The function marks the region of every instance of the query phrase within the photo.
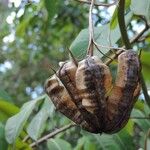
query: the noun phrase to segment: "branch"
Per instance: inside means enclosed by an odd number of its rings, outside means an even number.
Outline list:
[[[106,3],[94,2],[95,7],[96,6],[100,6],[109,7],[114,5],[117,4],[118,1],[116,0],[114,2],[109,4]],[[91,2],[92,0],[91,1],[87,0],[75,0],[82,3],[91,4]]]
[[[147,88],[143,75],[141,73],[141,78],[140,76],[142,88],[145,100],[148,106],[150,107],[150,96],[149,96]]]
[[[91,0],[91,3],[89,11],[89,44],[87,50],[87,55],[92,56],[93,54],[93,44],[94,34],[93,25],[92,12],[95,0]]]
[[[67,125],[52,132],[44,136],[35,142],[34,141],[31,145],[30,143],[30,147],[32,147],[32,148],[36,146],[41,143],[45,142],[46,141],[50,138],[51,138],[60,133],[66,130],[75,126],[77,126],[73,123],[71,123]]]
[[[138,39],[150,28],[148,26],[144,26],[146,27],[138,34],[133,37],[130,41],[131,44],[136,43],[134,42],[138,41]],[[117,58],[117,57],[124,51],[120,49],[120,50],[115,53],[111,58],[111,60],[106,61],[105,64],[109,65],[112,61],[113,60]],[[126,46],[121,47],[124,49],[125,47]]]
[[[125,5],[125,0],[121,0],[119,1],[118,14],[118,22],[121,34],[122,39],[126,48],[127,49],[131,49],[132,48],[127,34],[126,28],[124,15]]]

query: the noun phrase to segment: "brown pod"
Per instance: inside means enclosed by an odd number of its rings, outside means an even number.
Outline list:
[[[74,103],[71,99],[71,98],[64,86],[62,84],[58,77],[55,75],[54,75],[46,81],[45,86],[46,93],[49,95],[57,110],[58,110],[62,113],[67,117],[79,125],[84,129],[90,132],[93,132],[93,130],[87,123],[84,119],[82,115]]]
[[[76,105],[79,110],[89,125],[90,126],[94,129],[95,127],[95,131],[92,132],[97,133],[98,128],[97,121],[95,119],[96,117],[92,114],[87,111],[82,104],[82,100],[80,96],[80,94],[76,87],[75,76],[77,68],[77,67],[74,62],[70,61],[71,62],[68,62],[62,65],[62,66],[59,70],[58,75],[61,81],[65,87],[69,94],[72,100]],[[95,123],[94,125],[91,121],[91,118]]]
[[[114,133],[122,129],[126,124],[127,123],[130,116],[131,111],[136,100],[134,99],[138,96],[140,88],[139,82],[140,70],[141,70],[140,67],[139,59],[135,52],[131,51],[126,51],[119,55],[118,60],[118,68],[117,75],[114,87],[113,88],[111,94],[108,98],[107,103],[107,110],[106,119],[107,125],[104,131],[104,132],[109,133]]]
[[[82,104],[86,110],[92,114],[96,117],[96,122],[92,123],[94,124],[97,122],[99,128],[98,130],[100,131],[97,132],[102,132],[103,129],[105,125],[104,119],[105,115],[106,101],[105,96],[107,92],[107,89],[110,89],[111,85],[111,80],[112,80],[110,72],[108,66],[101,62],[99,58],[95,56],[91,57],[89,57],[79,62],[78,67],[76,74],[76,88],[77,88],[82,99]]]

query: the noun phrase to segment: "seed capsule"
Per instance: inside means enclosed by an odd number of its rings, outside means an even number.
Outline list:
[[[128,120],[132,109],[135,102],[135,99],[139,93],[140,88],[139,83],[140,66],[138,56],[132,51],[127,51],[118,56],[118,68],[117,75],[114,87],[113,88],[111,94],[108,98],[107,103],[107,111],[106,120],[107,124],[106,128],[104,132],[109,133],[113,133],[118,131],[123,128],[126,124]]]
[[[105,126],[104,118],[105,114],[106,102],[105,96],[107,92],[107,88],[108,90],[111,86],[111,75],[108,66],[101,62],[99,58],[95,56],[91,57],[89,57],[79,62],[78,67],[76,74],[76,87],[79,91],[82,101],[82,104],[87,111],[95,116],[95,120],[99,128],[99,131],[97,132],[101,132],[103,128],[103,126]]]
[[[46,93],[49,95],[57,110],[58,110],[73,121],[79,125],[84,129],[90,132],[93,132],[93,130],[84,119],[82,115],[74,103],[71,99],[71,98],[64,86],[62,84],[58,77],[55,75],[54,74],[51,78],[46,81],[45,86]]]
[[[85,108],[82,103],[82,99],[78,89],[77,89],[76,85],[76,81],[75,77],[77,69],[77,66],[72,62],[68,62],[64,64],[59,70],[59,77],[61,81],[67,90],[72,100],[76,105],[78,109],[81,113],[83,116],[85,120],[89,125],[91,128],[95,129],[94,132],[99,132],[97,131],[98,129],[98,125],[96,119],[96,117],[92,114],[88,112]],[[95,123],[94,125],[91,121],[91,117]]]

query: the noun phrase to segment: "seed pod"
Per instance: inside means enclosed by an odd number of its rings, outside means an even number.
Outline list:
[[[106,118],[107,125],[104,131],[104,132],[109,133],[114,133],[118,131],[123,128],[126,124],[128,120],[132,109],[135,102],[135,98],[136,98],[139,92],[140,86],[139,87],[139,82],[140,66],[138,57],[135,52],[131,51],[125,51],[127,52],[123,52],[118,58],[118,68],[117,75],[114,87],[113,88],[111,94],[108,98],[107,103],[107,113],[105,118]]]
[[[72,62],[68,62],[63,65],[59,70],[58,76],[68,92],[72,100],[76,105],[78,109],[81,113],[83,116],[85,120],[89,125],[91,128],[95,129],[94,132],[98,132],[98,128],[97,121],[95,119],[96,117],[92,114],[87,111],[82,104],[82,100],[80,96],[80,94],[76,87],[75,74],[76,74],[77,66],[71,61]],[[95,123],[94,125],[91,121],[91,118]]]
[[[91,57],[89,57],[79,62],[75,80],[76,80],[76,88],[77,88],[82,99],[82,104],[87,111],[94,115],[96,119],[95,120],[94,124],[97,123],[98,127],[98,132],[101,133],[105,125],[104,119],[105,115],[106,101],[105,96],[107,92],[107,89],[110,89],[111,85],[111,81],[112,79],[108,66],[101,62],[99,58],[95,56]]]
[[[67,117],[71,119],[73,121],[79,125],[84,129],[90,132],[93,132],[93,130],[84,119],[82,115],[74,103],[71,99],[71,98],[64,86],[62,84],[58,77],[55,75],[54,74],[51,78],[46,81],[45,86],[46,93],[49,95],[56,108],[57,109]]]

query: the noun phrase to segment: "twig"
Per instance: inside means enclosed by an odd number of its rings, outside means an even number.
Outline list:
[[[148,106],[150,107],[150,96],[149,96],[147,88],[143,75],[141,74],[140,80],[141,79],[142,88],[145,100]]]
[[[138,34],[133,37],[130,41],[131,45],[132,44],[138,40],[149,28],[150,27],[145,26],[145,28]],[[113,60],[117,58],[119,54],[120,55],[123,51],[122,50],[118,51],[111,57],[113,59],[111,60],[106,61],[105,64],[109,65],[112,61]],[[121,47],[124,48],[125,48],[125,46]]]
[[[30,140],[30,136],[29,135],[25,136],[25,138],[23,140],[23,142],[26,142],[29,138]]]
[[[123,47],[118,48],[120,47],[114,47],[101,45],[97,43],[94,41],[94,45],[97,45],[98,47],[110,49],[117,50],[125,51],[127,50]]]
[[[92,56],[93,54],[93,44],[94,34],[93,25],[92,12],[94,4],[94,1],[96,0],[91,0],[91,3],[89,11],[89,44],[87,50],[87,55]]]
[[[30,147],[32,147],[32,148],[39,144],[44,142],[50,138],[53,137],[58,134],[66,130],[75,126],[75,124],[73,123],[71,123],[67,125],[52,132],[44,136],[35,142],[34,141],[31,145],[30,143]]]
[[[111,49],[113,49],[125,51],[127,49],[121,48],[117,48],[108,46],[104,46],[97,43],[94,38],[94,30],[93,25],[92,12],[95,0],[91,0],[91,3],[89,11],[89,44],[87,50],[87,55],[92,56],[93,54],[93,46],[95,46],[96,47],[98,51],[100,51],[100,53],[102,53],[102,54],[110,59],[111,59],[111,58],[105,55],[105,54],[101,52],[99,48],[98,47],[106,48]]]
[[[146,25],[144,29],[138,34],[130,40],[131,45],[132,44],[138,40],[149,28],[150,27]]]
[[[109,4],[106,3],[94,2],[95,7],[96,6],[100,6],[109,7],[114,5],[117,4],[118,1],[116,0],[114,2]],[[91,1],[87,0],[75,0],[82,3],[91,4]]]
[[[117,14],[118,18],[118,21],[119,27],[121,34],[122,39],[126,48],[127,49],[131,49],[132,48],[127,34],[125,22],[124,14],[125,4],[125,0],[120,0],[119,3],[118,12],[118,16]]]

